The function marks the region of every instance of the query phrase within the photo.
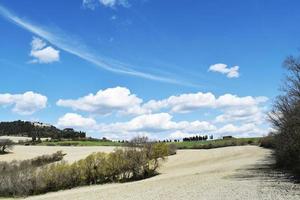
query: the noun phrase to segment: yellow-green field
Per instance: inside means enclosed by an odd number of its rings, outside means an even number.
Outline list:
[[[260,143],[260,139],[262,138],[234,138],[230,139],[221,139],[205,141],[191,141],[177,142],[175,143],[178,149],[207,149],[223,147],[230,146],[234,146],[253,145],[259,145]]]
[[[171,142],[171,143],[176,145],[178,149],[207,149],[223,147],[229,146],[233,146],[254,145],[259,145],[260,143],[260,139],[262,138],[234,138],[230,139],[224,139],[226,140],[221,139],[206,141],[193,141],[175,142]],[[123,146],[124,144],[125,143],[121,143],[112,141],[54,141],[56,142],[50,141],[46,142],[46,141],[41,143],[38,145],[49,146]]]

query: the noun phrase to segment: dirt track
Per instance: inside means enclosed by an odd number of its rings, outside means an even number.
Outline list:
[[[50,154],[54,153],[58,151],[62,151],[67,154],[66,155],[63,159],[70,162],[84,158],[90,154],[94,152],[109,152],[113,151],[116,147],[95,146],[91,147],[87,147],[57,146],[22,146],[18,145],[13,148],[12,153],[1,155],[0,160],[1,161],[7,161],[18,160],[31,159],[38,156]]]
[[[53,199],[58,200],[62,199],[83,200],[89,199],[94,200],[160,200],[158,199],[169,200],[183,199],[192,200],[222,200],[226,199],[230,200],[239,199],[247,200],[264,199],[276,200],[277,199],[300,199],[300,186],[284,180],[279,180],[279,175],[273,172],[268,172],[268,170],[253,170],[264,165],[263,161],[269,163],[267,159],[270,154],[269,150],[253,146],[246,146],[242,147],[231,147],[208,150],[186,150],[178,151],[178,154],[170,157],[160,170],[161,175],[148,179],[130,183],[98,185],[78,188],[27,198],[30,199]]]

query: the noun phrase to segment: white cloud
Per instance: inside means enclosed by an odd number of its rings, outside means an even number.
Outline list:
[[[236,108],[230,109],[226,109],[223,114],[217,116],[215,121],[218,123],[224,123],[241,121],[246,122],[250,122],[260,124],[265,122],[265,118],[266,114],[264,113],[263,109],[257,106],[251,106],[249,107]]]
[[[177,122],[173,120],[171,115],[167,113],[148,114],[135,117],[129,121],[110,123],[97,123],[94,119],[82,117],[81,115],[73,113],[68,113],[59,119],[57,125],[60,127],[69,127],[82,129],[113,139],[129,139],[135,136],[140,135],[149,136],[150,138],[161,139],[181,139],[184,137],[189,137],[197,135],[214,135],[215,139],[227,135],[231,135],[237,137],[252,137],[266,134],[267,130],[261,128],[254,123],[248,123],[237,125],[230,123],[219,127],[207,121],[179,121]]]
[[[34,63],[50,63],[54,62],[59,61],[60,58],[59,54],[59,50],[57,50],[50,46],[46,47],[46,43],[42,40],[40,38],[34,37],[31,43],[31,47],[32,47],[30,54],[34,59],[31,61],[29,62]]]
[[[220,96],[216,101],[216,106],[219,107],[236,107],[247,106],[251,106],[258,105],[258,104],[266,102],[268,99],[268,98],[263,96],[255,97],[249,96],[243,97],[239,97],[236,95],[228,94],[227,94]]]
[[[105,115],[110,114],[114,112],[118,114],[127,115],[138,115],[147,114],[165,111],[173,113],[185,113],[194,112],[200,109],[210,109],[223,111],[225,113],[217,117],[217,122],[224,122],[240,118],[238,119],[247,118],[260,119],[263,114],[260,105],[265,103],[269,98],[263,97],[251,97],[253,96],[240,97],[236,95],[228,94],[222,95],[218,97],[211,93],[201,93],[203,92],[183,94],[176,96],[171,96],[165,99],[159,100],[151,100],[145,103],[128,89],[124,87],[116,87],[98,91],[96,94],[91,94],[75,99],[61,99],[57,101],[57,106],[69,107],[76,110]]]
[[[82,3],[83,7],[86,8],[94,10],[98,5],[104,6],[105,7],[114,8],[118,6],[125,7],[125,8],[130,7],[128,0],[83,0]]]
[[[96,121],[92,118],[86,118],[78,114],[74,113],[66,113],[66,114],[58,119],[57,126],[63,128],[79,128],[88,129],[92,129],[95,127],[96,123]]]
[[[83,8],[85,8],[93,10],[97,7],[98,3],[96,0],[83,0],[82,3]]]
[[[229,78],[238,78],[239,76],[239,66],[234,66],[230,68],[225,64],[219,63],[220,64],[215,64],[210,66],[209,69],[209,71],[216,72],[224,74]]]
[[[18,114],[23,115],[30,115],[37,111],[42,109],[46,107],[47,103],[47,97],[40,94],[29,91],[30,92],[26,92],[23,94],[7,94],[9,93],[4,94],[0,94],[0,105],[5,106],[13,106],[13,107],[12,111]]]
[[[176,131],[170,134],[169,135],[170,138],[173,139],[181,139],[187,137],[185,138],[191,137],[197,135],[195,134],[185,133],[181,131]]]
[[[128,113],[139,114],[144,113],[140,106],[142,100],[135,95],[131,93],[129,89],[122,87],[116,87],[114,88],[109,88],[105,90],[100,90],[95,94],[90,94],[81,98],[73,100],[72,99],[66,100],[61,99],[57,101],[57,106],[69,107],[73,109],[73,110],[77,110],[100,114],[110,114],[114,112],[123,113],[121,112]]]
[[[184,132],[190,134],[205,132],[210,132],[216,130],[216,127],[208,122],[204,121],[194,121],[190,122],[186,121],[182,121],[176,122],[172,120],[172,116],[167,113],[159,113],[155,114],[148,114],[139,116],[134,118],[129,121],[125,122],[120,122],[108,124],[99,124],[98,129],[99,132],[108,135],[114,135],[114,138],[117,134],[122,139],[125,135],[128,139],[136,135],[140,135],[147,134],[153,137],[157,137],[156,133],[157,134],[168,134],[165,137],[171,133],[169,132],[174,132],[179,131]]]
[[[66,100],[62,99],[57,102],[58,106],[70,107],[74,110],[87,112],[93,114],[100,114],[105,115],[114,113],[117,114],[132,114],[137,116],[126,122],[119,122],[104,124],[98,124],[90,131],[102,133],[107,137],[120,138],[130,138],[135,135],[148,135],[152,137],[170,137],[174,138],[177,136],[201,134],[213,134],[217,137],[226,134],[237,136],[253,136],[266,133],[264,129],[259,129],[266,124],[265,104],[268,98],[264,97],[254,97],[250,96],[240,97],[236,95],[229,94],[225,94],[218,97],[211,93],[201,93],[203,92],[183,94],[176,96],[171,96],[165,99],[159,100],[151,100],[145,103],[128,89],[124,87],[116,87],[98,91],[96,94],[91,94],[75,99]],[[186,113],[198,111],[200,109],[209,109],[215,118],[208,121],[201,121],[197,120],[191,121],[174,121],[173,116],[169,113]]]
[[[149,109],[154,111],[159,110],[163,108],[168,108],[173,112],[185,113],[198,108],[210,107],[214,106],[215,100],[215,96],[211,93],[207,93],[197,92],[199,93],[182,94],[178,96],[172,96],[166,99],[165,99],[158,101],[152,100],[144,104],[144,108]]]
[[[238,126],[232,124],[228,124],[218,129],[218,130],[214,133],[220,137],[221,136],[228,135],[242,137],[251,137],[259,135],[262,135],[267,133],[266,130],[263,130],[259,128],[256,124],[252,123],[247,123],[249,124],[245,124]]]
[[[154,111],[158,111],[162,109],[170,109],[171,112],[178,113],[185,113],[194,111],[201,108],[209,108],[213,109],[220,108],[230,108],[235,107],[252,106],[256,106],[267,101],[269,99],[265,97],[251,97],[253,96],[240,97],[236,95],[229,94],[225,94],[221,96],[217,97],[211,93],[205,93],[200,92],[196,93],[183,94],[176,96],[172,96],[166,99],[155,101],[157,100],[152,100],[144,104],[143,107],[144,109]]]

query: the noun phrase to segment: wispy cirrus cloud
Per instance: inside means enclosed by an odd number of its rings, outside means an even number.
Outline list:
[[[195,85],[165,76],[148,73],[130,68],[128,64],[123,65],[122,62],[112,59],[107,58],[101,55],[91,53],[91,50],[78,40],[74,39],[69,35],[63,32],[55,31],[49,29],[49,28],[36,25],[33,23],[21,18],[14,14],[4,7],[0,5],[0,15],[9,21],[26,30],[34,34],[47,41],[58,48],[65,51],[93,64],[102,69],[115,73],[128,75],[142,78],[150,80],[158,81],[173,84],[181,85],[190,86],[194,87]]]
[[[128,0],[83,0],[82,3],[83,7],[86,8],[93,10],[98,6],[100,5],[105,7],[114,8],[118,6],[124,7],[126,8],[130,7]]]

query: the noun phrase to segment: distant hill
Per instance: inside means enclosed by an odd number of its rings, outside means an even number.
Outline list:
[[[23,136],[32,137],[34,141],[40,138],[66,139],[72,139],[85,138],[87,133],[83,132],[79,131],[79,132],[69,128],[61,130],[52,125],[46,124],[39,122],[34,122],[24,121],[18,120],[20,121],[6,122],[0,122],[0,136],[6,135],[9,136]]]

